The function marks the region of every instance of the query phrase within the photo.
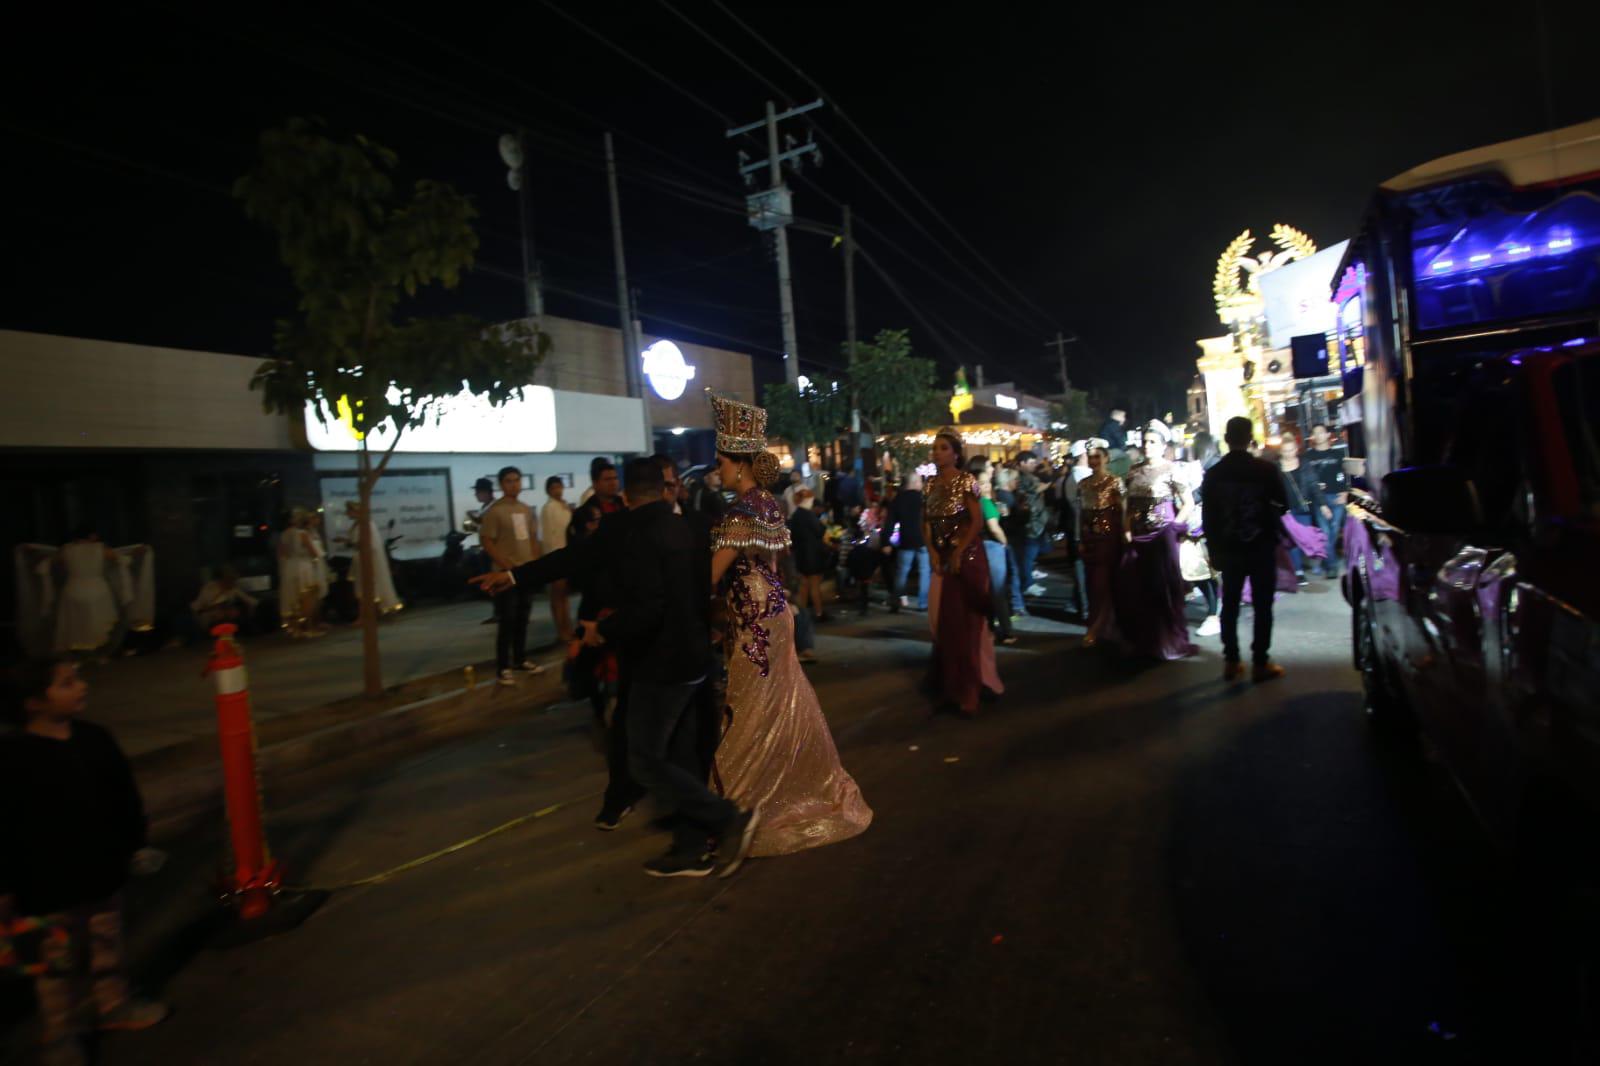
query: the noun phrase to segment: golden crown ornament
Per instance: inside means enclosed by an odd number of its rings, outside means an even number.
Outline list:
[[[707,395],[713,408],[716,432],[716,446],[718,451],[737,455],[764,452],[767,445],[766,431],[767,413],[765,409],[715,394],[708,388]]]

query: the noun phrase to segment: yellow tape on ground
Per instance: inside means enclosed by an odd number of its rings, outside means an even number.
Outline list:
[[[568,807],[604,795],[601,791],[566,800],[514,818],[477,835],[376,874],[363,878],[330,885],[296,885],[284,886],[287,892],[330,892],[375,884],[475,845],[502,833],[547,816]]]

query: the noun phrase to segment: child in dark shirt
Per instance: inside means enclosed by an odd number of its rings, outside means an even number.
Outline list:
[[[157,864],[159,854],[146,847],[146,822],[141,798],[125,755],[106,729],[81,719],[89,688],[70,661],[39,661],[21,665],[11,678],[5,709],[15,730],[0,738],[0,923],[26,916],[43,917],[68,933],[64,940],[44,940],[44,960],[51,970],[36,979],[45,1063],[85,1063],[86,1013],[91,1004],[98,1030],[139,1030],[158,1024],[169,1013],[166,1006],[132,997],[124,972],[120,896],[132,869]]]

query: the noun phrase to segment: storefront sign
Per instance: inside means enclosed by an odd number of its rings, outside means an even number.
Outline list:
[[[556,417],[554,392],[547,386],[530,386],[498,408],[483,397],[466,392],[437,401],[426,423],[402,432],[396,451],[416,453],[488,453],[527,454],[549,452],[556,450]],[[311,447],[319,451],[356,451],[359,441],[345,414],[348,404],[320,419],[315,405],[308,404],[305,416],[306,437]],[[385,424],[369,432],[368,449],[380,453],[387,450],[394,438],[392,425]]]
[[[402,558],[429,557],[443,553],[445,536],[452,531],[449,471],[441,469],[390,470],[373,486],[372,511],[380,538],[403,537],[394,548],[395,555]],[[326,532],[333,554],[348,554],[349,549],[342,549],[331,542],[333,538],[350,535],[351,524],[346,515],[346,504],[359,499],[356,477],[352,474],[332,473],[321,476],[321,493]]]
[[[696,375],[696,368],[687,364],[680,349],[672,341],[662,340],[651,344],[642,354],[643,372],[656,394],[664,400],[676,400],[682,396],[688,384]]]
[[[996,393],[995,398],[995,405],[1001,409],[1014,410],[1018,410],[1019,405],[1017,399],[1011,396],[1004,394]]]

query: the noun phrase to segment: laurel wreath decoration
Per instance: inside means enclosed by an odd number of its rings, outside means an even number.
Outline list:
[[[1227,322],[1226,310],[1239,305],[1260,294],[1260,280],[1263,275],[1294,260],[1307,258],[1316,253],[1317,247],[1314,241],[1302,231],[1280,223],[1273,227],[1269,237],[1279,250],[1265,252],[1257,256],[1248,255],[1254,242],[1251,231],[1247,229],[1231,241],[1218,260],[1214,277],[1213,290],[1219,314]],[[1241,284],[1241,271],[1245,280]]]

